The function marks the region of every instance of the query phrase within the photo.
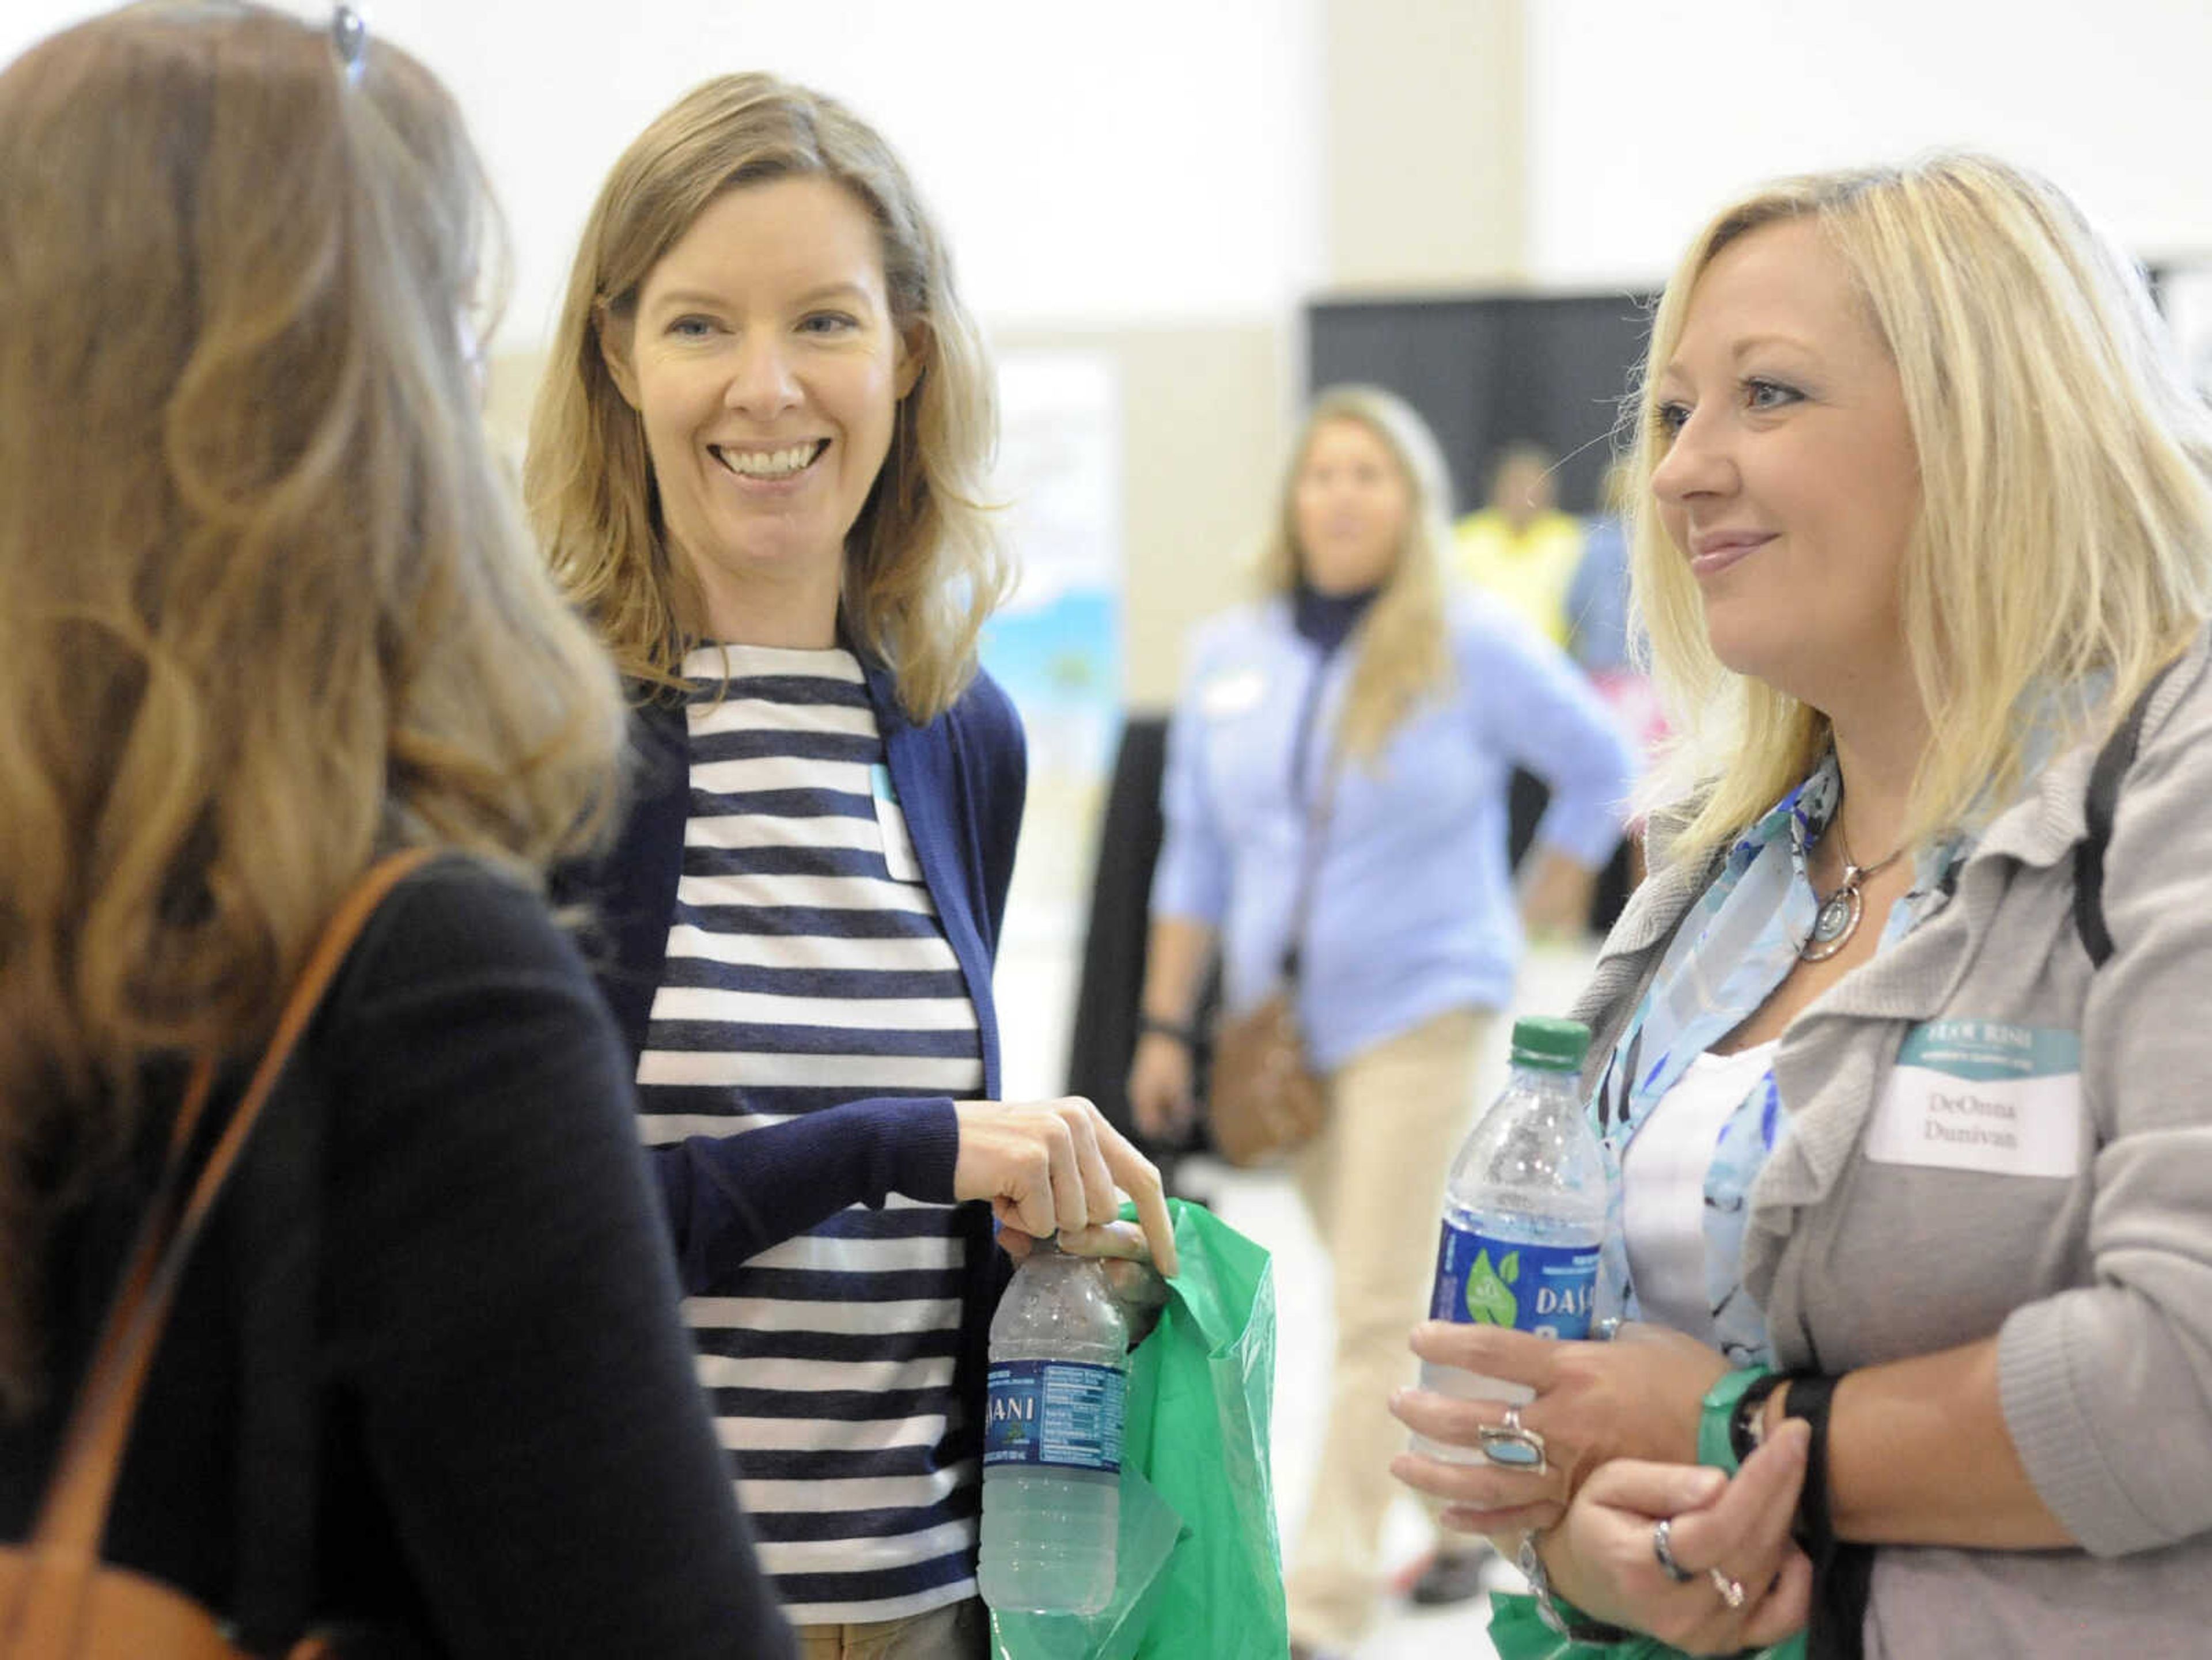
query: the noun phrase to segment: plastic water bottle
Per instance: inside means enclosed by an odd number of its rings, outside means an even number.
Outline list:
[[[1127,1329],[1099,1261],[1063,1253],[1053,1239],[1042,1239],[1015,1274],[990,1328],[979,1584],[984,1601],[999,1610],[1091,1614],[1109,1607],[1115,1585]]]
[[[1476,1124],[1455,1159],[1449,1177],[1430,1317],[1462,1323],[1492,1323],[1559,1339],[1586,1338],[1608,1195],[1601,1147],[1585,1116],[1578,1079],[1591,1034],[1579,1021],[1529,1017],[1515,1022],[1507,1088]],[[1421,1386],[1456,1398],[1526,1402],[1534,1392],[1526,1385],[1424,1361]],[[1443,1444],[1416,1435],[1415,1450],[1452,1462],[1486,1462],[1480,1450]]]

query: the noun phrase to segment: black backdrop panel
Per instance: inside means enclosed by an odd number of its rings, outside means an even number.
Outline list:
[[[1452,471],[1460,512],[1481,505],[1489,462],[1501,447],[1518,440],[1533,440],[1562,458],[1557,477],[1560,505],[1570,512],[1594,512],[1620,408],[1648,340],[1650,297],[1622,294],[1607,295],[1477,297],[1431,300],[1315,302],[1309,308],[1309,374],[1313,390],[1346,380],[1379,384],[1405,397],[1431,423]]]

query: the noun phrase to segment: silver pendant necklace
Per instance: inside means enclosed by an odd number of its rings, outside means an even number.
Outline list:
[[[1838,886],[1818,908],[1811,933],[1797,950],[1800,959],[1810,963],[1825,961],[1841,952],[1856,932],[1865,911],[1862,887],[1866,880],[1893,865],[1905,851],[1903,844],[1876,863],[1863,867],[1855,861],[1842,825],[1840,804],[1833,822],[1845,868]]]

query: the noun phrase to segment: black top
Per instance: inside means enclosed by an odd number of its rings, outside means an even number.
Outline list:
[[[1295,633],[1319,651],[1304,690],[1290,758],[1291,797],[1310,806],[1309,763],[1314,723],[1317,720],[1327,664],[1358,624],[1380,590],[1376,587],[1344,593],[1324,593],[1301,580],[1292,593],[1292,619]]]
[[[1320,648],[1325,655],[1334,653],[1351,634],[1380,591],[1379,587],[1339,593],[1323,593],[1300,581],[1293,592],[1293,625],[1297,635]]]
[[[301,1614],[352,1617],[413,1639],[388,1651],[479,1656],[788,1656],[791,1641],[757,1567],[694,1378],[667,1238],[638,1150],[626,1055],[580,958],[538,899],[466,860],[445,860],[410,879],[387,900],[348,961],[226,1191],[182,1285],[123,1470],[105,1554],[237,1617],[256,1642],[279,1645]],[[77,1212],[58,1237],[52,1278],[56,1387],[49,1407],[26,1423],[0,1424],[0,1537],[21,1538],[47,1479],[62,1416],[118,1270],[150,1170]],[[313,1497],[313,1525],[289,1512]]]

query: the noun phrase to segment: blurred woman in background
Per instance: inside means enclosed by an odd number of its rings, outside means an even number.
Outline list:
[[[1218,946],[1226,1010],[1248,1009],[1272,993],[1293,950],[1297,1017],[1330,1106],[1322,1134],[1297,1155],[1296,1178],[1335,1268],[1336,1347],[1327,1440],[1289,1585],[1292,1633],[1304,1651],[1351,1645],[1371,1618],[1395,1428],[1386,1401],[1411,1370],[1402,1334],[1425,1307],[1448,1163],[1469,1121],[1474,1069],[1487,1018],[1510,1000],[1523,927],[1577,928],[1587,914],[1591,876],[1617,841],[1634,766],[1611,717],[1566,656],[1491,599],[1445,586],[1449,485],[1435,441],[1413,410],[1387,392],[1346,386],[1321,394],[1294,448],[1263,573],[1267,597],[1207,626],[1197,639],[1170,733],[1139,1042],[1129,1081],[1132,1105],[1148,1134],[1170,1135],[1192,1116],[1190,1023],[1206,964]],[[1504,787],[1516,762],[1541,776],[1554,792],[1516,900],[1507,864]]]

